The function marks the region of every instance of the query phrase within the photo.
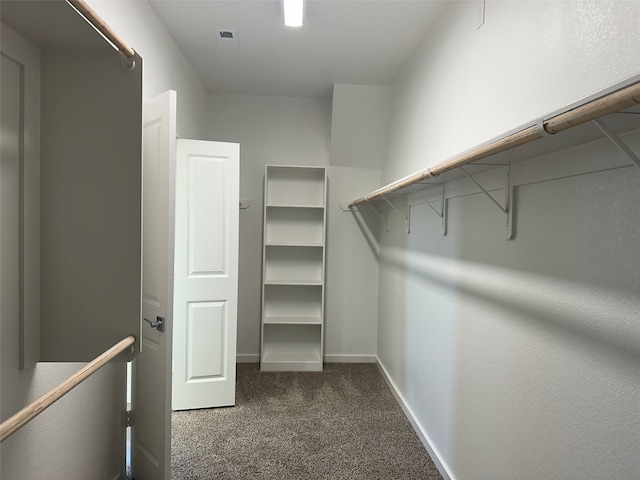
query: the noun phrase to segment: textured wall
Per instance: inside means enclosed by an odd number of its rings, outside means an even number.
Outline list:
[[[337,166],[356,167],[380,170],[386,151],[388,123],[388,116],[391,100],[392,88],[387,86],[349,85],[337,84],[333,86],[332,107],[331,142],[331,164]]]
[[[640,411],[640,330],[638,326],[640,275],[638,264],[640,169],[628,168],[524,185],[517,192],[516,239],[504,240],[504,217],[482,194],[450,199],[449,235],[441,236],[439,219],[426,207],[413,207],[411,234],[404,233],[404,213],[389,212],[389,232],[381,233],[378,356],[451,477],[460,480],[478,479],[591,478],[636,479],[640,468],[638,456]],[[477,31],[479,2],[453,2],[397,84],[389,160],[383,167],[384,183],[462,151],[640,71],[640,45],[635,42],[640,5],[634,2],[488,2],[486,24]],[[620,153],[597,144],[561,152],[551,158],[553,164],[599,160],[605,164]],[[548,163],[532,161],[528,174],[535,177]]]
[[[637,19],[640,14],[640,4],[636,2],[614,1],[571,1],[537,2],[487,1],[486,22],[479,30],[478,14],[483,2],[456,1],[451,4],[396,83],[396,112],[391,123],[389,159],[383,166],[383,183],[391,181],[459,153],[608,86],[638,73],[640,69],[640,45],[637,41]]]
[[[325,332],[325,357],[337,361],[370,361],[376,352],[377,334],[376,322],[377,312],[378,243],[368,237],[371,228],[361,219],[375,217],[370,211],[356,216],[341,209],[341,202],[353,200],[377,187],[380,180],[380,171],[375,169],[355,168],[332,166],[328,169],[329,182],[326,273]]]
[[[250,355],[251,361],[256,361],[260,348],[260,323],[262,268],[262,241],[264,168],[266,164],[328,165],[330,107],[327,100],[296,98],[238,95],[211,95],[209,103],[210,118],[208,138],[217,141],[236,142],[240,144],[240,197],[251,199],[250,208],[240,212],[238,316],[238,336],[237,355]]]
[[[325,98],[319,99],[241,95],[210,95],[210,118],[208,138],[219,141],[239,142],[241,147],[241,166],[240,197],[251,199],[251,207],[240,212],[240,275],[238,319],[238,355],[255,362],[259,353],[260,339],[263,199],[264,165],[269,164],[298,165],[329,165],[331,134],[331,99]],[[377,274],[376,260],[349,213],[342,212],[339,207],[341,200],[350,200],[375,188],[379,182],[379,170],[330,166],[328,170],[329,182],[327,220],[327,250],[326,271],[327,277],[326,308],[325,353],[335,355],[373,355],[375,351],[375,305],[372,301],[363,308],[357,307],[375,291]],[[363,274],[367,276],[363,281],[366,287],[357,284]]]

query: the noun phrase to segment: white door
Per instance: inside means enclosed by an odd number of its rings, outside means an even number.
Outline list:
[[[235,383],[237,314],[239,199],[239,144],[187,140],[178,140],[176,195],[175,280],[174,289],[173,386],[172,409],[179,410],[235,405]]]
[[[143,234],[142,317],[156,323],[159,317],[164,319],[163,332],[143,320],[141,326],[142,351],[134,362],[133,375],[133,395],[134,427],[132,431],[132,472],[137,480],[166,480],[170,478],[171,392],[171,350],[173,291],[174,195],[175,177],[176,117],[176,92],[169,91],[144,103],[143,178]]]

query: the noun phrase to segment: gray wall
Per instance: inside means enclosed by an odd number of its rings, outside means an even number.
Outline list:
[[[353,166],[349,166],[349,158],[344,158],[334,166],[331,153],[332,103],[331,98],[304,98],[240,95],[210,95],[209,140],[239,142],[241,159],[240,197],[250,199],[251,207],[240,211],[240,257],[238,323],[238,357],[240,361],[258,361],[260,342],[263,197],[264,166],[268,164],[299,165],[327,165],[329,182],[327,220],[326,310],[325,351],[328,360],[341,361],[372,361],[375,355],[376,341],[375,331],[376,305],[373,300],[377,287],[377,254],[368,244],[351,215],[340,210],[340,202],[354,198],[376,187],[380,180],[378,167],[364,168],[362,158],[353,159]],[[360,138],[352,138],[351,145],[368,140]],[[375,136],[381,132],[370,132]]]
[[[53,478],[85,478],[113,480],[119,477],[124,464],[124,441],[120,417],[125,407],[125,365],[120,363],[106,366],[13,437],[3,443],[0,461],[3,479],[23,478],[31,480],[49,480]],[[90,1],[91,5],[144,58],[143,97],[149,98],[170,89],[178,91],[178,129],[182,137],[203,138],[206,127],[206,91],[147,2],[112,2]],[[3,322],[2,353],[2,415],[8,416],[81,368],[83,364],[40,364],[26,371],[19,371],[17,363],[17,331],[5,336],[6,329]]]
[[[378,343],[378,357],[425,441],[451,479],[613,478],[630,480],[637,477],[640,410],[640,330],[638,326],[640,275],[638,264],[640,169],[633,166],[576,176],[585,163],[611,167],[630,163],[616,149],[602,141],[520,164],[513,176],[517,182],[516,239],[505,241],[504,216],[483,195],[464,192],[449,201],[449,234],[442,237],[439,218],[425,206],[412,206],[410,235],[404,231],[404,213],[389,212],[389,232],[381,232]],[[402,76],[396,87],[388,160],[383,166],[383,181],[389,181],[435,163],[640,71],[635,21],[640,13],[638,4],[625,2],[491,2],[487,3],[487,23],[478,30],[477,2],[453,2]],[[638,134],[625,137],[637,152],[640,147]],[[464,190],[462,180],[446,187]],[[494,182],[496,174],[486,175],[485,182]]]
[[[141,71],[124,71],[119,65],[119,57],[107,44],[102,49],[85,53],[65,50],[43,51],[42,61],[41,116],[42,124],[41,147],[41,343],[40,361],[90,361],[128,335],[137,335],[139,330],[141,242],[141,136]]]
[[[127,42],[140,54],[144,62],[143,87],[143,98],[148,99],[170,90],[177,91],[177,133],[179,138],[206,139],[207,127],[207,93],[202,82],[192,68],[147,1],[130,1],[88,0],[91,7]]]
[[[139,308],[139,234],[140,167],[134,163],[140,152],[140,125],[135,123],[135,115],[140,113],[140,74],[121,76],[118,55],[100,39],[81,53],[60,46],[59,39],[69,32],[90,44],[96,33],[63,2],[49,2],[47,6],[24,2],[25,16],[15,11],[6,16],[25,32],[40,19],[43,9],[57,20],[47,40],[31,37],[42,49],[30,44],[37,57],[33,63],[26,63],[19,80],[25,79],[24,98],[27,106],[36,101],[37,107],[26,109],[24,137],[3,135],[3,155],[7,141],[25,142],[25,152],[39,150],[40,176],[26,176],[21,201],[25,206],[25,228],[9,221],[3,209],[2,280],[2,398],[1,413],[4,420],[81,368],[81,364],[36,364],[20,370],[19,355],[28,336],[20,331],[21,311],[38,307],[42,336],[40,352],[34,359],[82,360],[96,356],[125,335],[112,328],[115,338],[92,324],[92,319],[127,318],[132,321],[125,333],[135,333]],[[3,478],[49,479],[53,476],[71,476],[113,480],[124,471],[124,430],[122,424],[125,396],[123,363],[109,365],[2,444],[1,474]],[[100,193],[113,179],[114,171],[128,175],[129,183],[122,181],[121,199],[131,204],[130,214],[114,219],[120,230],[109,224],[117,202],[109,202],[110,191]],[[115,270],[120,260],[119,282],[127,291],[120,304],[108,301],[119,296],[100,262],[109,256]],[[26,283],[20,267],[7,274],[8,256],[23,257],[24,265],[34,264],[42,274]],[[3,53],[11,44],[29,45],[28,41],[15,35],[8,39],[9,29],[3,27]],[[121,135],[117,127],[108,128],[124,114],[128,119],[132,114],[134,123],[119,122],[121,128],[129,128],[130,133]],[[98,98],[87,84],[93,77],[105,82]],[[103,145],[96,151],[96,144],[110,134],[119,137],[120,143]],[[20,98],[20,91],[7,92],[3,81],[3,109],[7,97]],[[108,239],[109,230],[117,230],[123,244]],[[78,280],[93,287],[87,294],[74,283]],[[24,169],[27,173],[35,164],[27,154]],[[107,107],[95,103],[113,101],[113,95],[120,99]],[[9,250],[5,241],[9,237],[17,240]],[[2,175],[5,180],[7,158],[3,157]],[[35,205],[41,215],[29,219]],[[96,299],[106,300],[107,308],[100,308]],[[94,140],[90,149],[80,139]],[[42,73],[37,83],[33,83],[35,71]],[[3,189],[3,207],[7,199],[7,190]],[[30,290],[32,281],[41,289]],[[32,124],[41,123],[40,133]],[[10,213],[19,216],[20,207]]]

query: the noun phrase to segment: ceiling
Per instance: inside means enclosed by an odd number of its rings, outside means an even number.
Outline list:
[[[445,0],[305,0],[304,26],[295,28],[284,26],[281,0],[150,0],[151,5],[210,93],[224,93],[310,97],[329,96],[333,83],[373,85],[392,85],[399,71],[423,39],[445,5]],[[236,30],[239,46],[219,45],[216,36],[216,30]]]

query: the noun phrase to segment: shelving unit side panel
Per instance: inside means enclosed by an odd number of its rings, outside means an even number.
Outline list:
[[[321,313],[320,314],[321,319],[320,324],[320,352],[321,362],[324,355],[324,323],[325,301],[326,290],[324,285],[327,256],[327,249],[323,247],[322,252],[322,298],[320,304]],[[328,209],[325,207],[322,212],[323,231],[322,232],[322,244],[326,246],[327,224],[327,219]],[[327,193],[329,190],[329,180],[325,169],[324,180],[324,204],[327,205]]]

